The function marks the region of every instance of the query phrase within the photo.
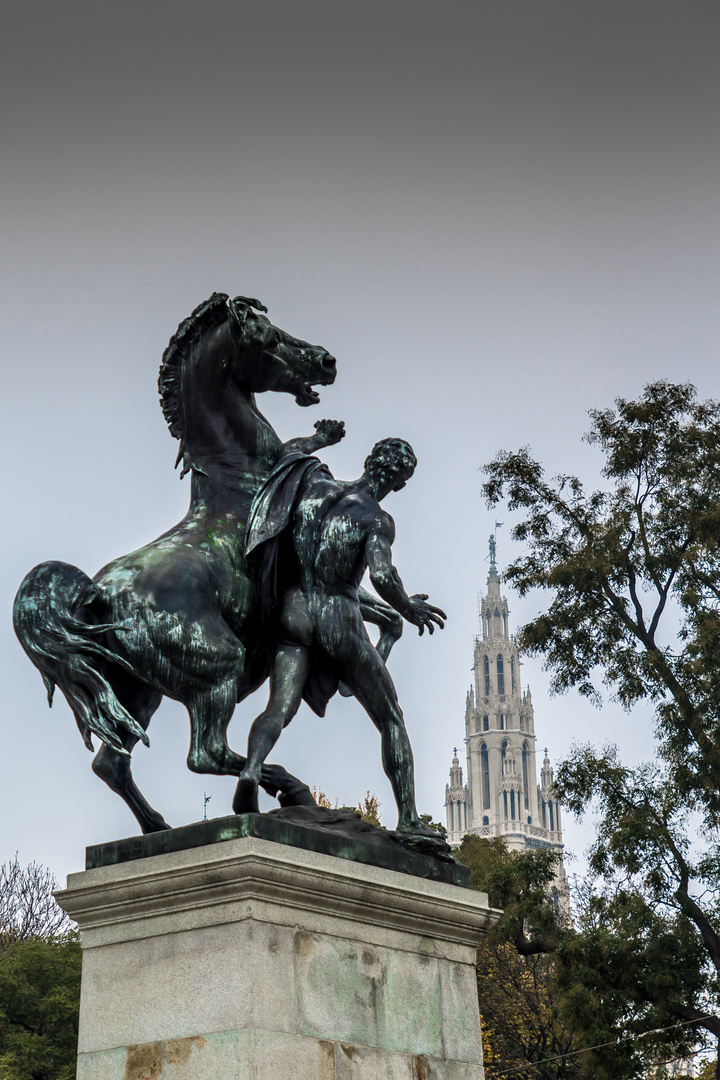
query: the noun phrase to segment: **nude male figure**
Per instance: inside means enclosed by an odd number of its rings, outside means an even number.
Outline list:
[[[247,763],[240,775],[233,808],[236,813],[258,811],[257,791],[262,765],[283,729],[297,713],[311,668],[313,650],[319,647],[336,665],[343,682],[363,705],[381,735],[383,768],[390,781],[398,808],[398,832],[438,837],[419,820],[415,804],[413,757],[395,688],[384,661],[366,633],[357,590],[367,568],[378,595],[422,634],[426,626],[431,634],[435,625],[443,628],[446,615],[428,603],[425,595],[407,596],[390,555],[395,532],[393,519],[378,504],[389,492],[402,490],[417,464],[412,448],[402,439],[386,439],[376,445],[366,461],[362,476],[354,482],[336,481],[325,468],[309,478],[299,493],[289,530],[297,564],[296,582],[284,592],[280,605],[278,643],[270,680],[270,695],[267,707],[253,723],[249,736]]]

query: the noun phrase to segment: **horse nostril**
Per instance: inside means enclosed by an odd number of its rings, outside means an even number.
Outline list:
[[[327,371],[334,371],[336,368],[336,359],[328,353],[325,353],[322,358],[321,362],[323,368]]]

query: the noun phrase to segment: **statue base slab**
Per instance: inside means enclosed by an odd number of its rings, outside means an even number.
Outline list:
[[[483,1070],[476,988],[475,948],[497,917],[483,894],[455,885],[249,836],[98,867],[71,876],[57,900],[82,929],[83,963],[77,1080],[357,1080],[483,1080]]]
[[[198,822],[176,828],[128,838],[86,848],[86,869],[128,861],[248,836],[305,849],[471,888],[470,870],[455,861],[449,846],[437,836],[410,841],[407,836],[365,823],[357,811],[345,809],[332,809],[313,805],[289,807],[260,814],[240,814]]]

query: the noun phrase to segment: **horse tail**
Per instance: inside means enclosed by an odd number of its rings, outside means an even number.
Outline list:
[[[86,746],[93,751],[92,734],[122,754],[128,754],[121,736],[128,731],[148,745],[148,735],[122,705],[102,672],[103,660],[133,671],[132,667],[98,640],[106,631],[121,628],[113,624],[97,624],[83,618],[83,610],[102,595],[99,588],[83,571],[67,563],[52,561],[38,565],[23,579],[14,602],[13,621],[17,637],[31,660],[39,670],[48,693],[48,704],[52,705],[55,686],[59,687],[68,701]]]

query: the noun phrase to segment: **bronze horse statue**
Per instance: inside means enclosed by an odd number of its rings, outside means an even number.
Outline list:
[[[152,543],[107,565],[92,580],[78,568],[62,562],[45,562],[30,572],[21,584],[14,606],[14,625],[21,644],[43,676],[50,704],[56,685],[64,692],[88,749],[93,749],[93,733],[103,742],[92,768],[128,804],[145,833],[171,828],[143,797],[132,777],[129,754],[140,739],[148,744],[147,727],[164,694],[185,704],[192,725],[188,767],[195,772],[240,775],[246,760],[228,747],[226,731],[236,704],[265,681],[269,665],[253,583],[248,576],[243,552],[246,523],[254,493],[282,455],[295,450],[309,453],[338,441],[344,434],[342,422],[319,421],[314,436],[284,444],[256,406],[255,393],[270,391],[291,393],[302,407],[320,401],[312,387],[334,382],[337,362],[325,349],[300,341],[270,324],[259,301],[215,293],[180,324],[164,353],[159,378],[161,404],[172,435],[180,441],[178,463],[193,474],[190,506],[183,520]],[[277,765],[264,769],[261,784],[284,805],[313,804],[308,787]]]

